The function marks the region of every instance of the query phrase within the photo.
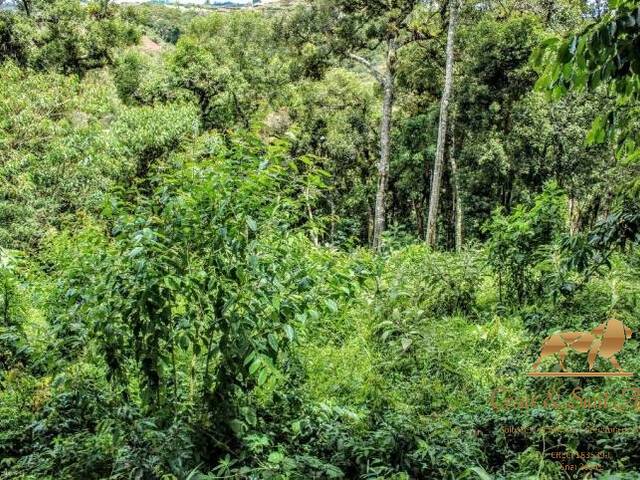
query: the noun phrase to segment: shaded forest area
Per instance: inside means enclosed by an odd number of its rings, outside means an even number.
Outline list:
[[[560,398],[617,398],[640,385],[633,378],[534,378],[527,376],[545,338],[557,331],[588,331],[612,318],[621,321],[634,333],[616,357],[626,371],[640,373],[640,225],[639,182],[640,3],[635,1],[523,0],[314,0],[271,11],[240,10],[222,13],[72,0],[19,0],[14,10],[0,10],[0,479],[491,479],[640,478],[640,448],[635,430],[640,418],[640,401],[621,412],[605,408],[505,407],[511,394],[545,397],[551,387]],[[569,470],[550,453],[599,452]],[[573,352],[566,359],[568,370],[585,370],[587,357]],[[597,371],[616,372],[615,364],[598,357]],[[551,356],[540,367],[548,372],[561,368]]]

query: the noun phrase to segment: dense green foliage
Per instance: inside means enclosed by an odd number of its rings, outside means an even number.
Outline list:
[[[210,13],[147,6],[123,8],[104,2],[33,1],[0,14],[0,479],[25,479],[489,479],[640,478],[640,449],[636,432],[596,431],[594,427],[636,427],[640,417],[638,400],[623,412],[599,408],[507,407],[509,396],[546,396],[550,387],[565,398],[618,397],[638,388],[640,311],[640,211],[637,200],[637,38],[640,27],[637,1],[611,1],[608,10],[578,0],[461,2],[448,157],[457,161],[458,176],[449,163],[445,170],[436,250],[424,245],[442,83],[447,4],[395,0],[388,2],[327,0],[274,11]],[[561,330],[588,331],[610,318],[621,319],[634,333],[617,358],[633,378],[543,379],[526,376],[546,336]],[[354,50],[376,65],[388,54],[390,37],[404,44],[393,59],[395,93],[386,231],[381,253],[371,249],[383,88],[348,54]],[[567,472],[551,452],[600,452],[609,455],[576,463],[581,469]],[[460,193],[464,246],[455,252],[456,189]],[[570,354],[566,362],[573,371],[584,369],[585,355]],[[614,371],[608,361],[597,359],[598,370]],[[546,370],[558,369],[550,357],[542,363]]]

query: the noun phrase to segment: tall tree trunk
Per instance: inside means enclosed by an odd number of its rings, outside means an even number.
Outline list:
[[[422,211],[421,213],[423,217],[421,221],[422,225],[422,230],[420,234],[420,238],[426,241],[426,216],[424,216],[425,208],[428,212],[429,193],[429,189],[431,181],[430,163],[425,157],[423,168],[423,175],[422,190],[421,199]]]
[[[460,195],[458,168],[457,170],[455,135],[455,125],[452,121],[450,149],[449,154],[449,159],[451,171],[451,181],[453,197],[454,220],[455,224],[455,248],[457,252],[461,252],[463,239],[462,226],[463,224],[462,203]]]
[[[30,17],[31,15],[31,4],[32,0],[22,0],[21,3],[23,9],[26,15]]]
[[[417,232],[418,238],[424,238],[424,219],[423,204],[421,200],[416,200],[415,197],[412,201],[413,208],[416,216],[416,220]]]
[[[579,229],[580,221],[580,213],[578,201],[571,194],[568,201],[568,209],[569,227],[570,235],[573,236],[577,234]]]
[[[380,133],[380,157],[378,165],[378,182],[375,205],[373,241],[372,246],[378,252],[382,246],[382,238],[385,228],[386,204],[386,194],[389,176],[390,142],[392,116],[392,112],[394,100],[394,80],[391,72],[388,69],[385,74],[383,86],[384,91],[384,95]]]
[[[373,228],[373,217],[374,217],[370,202],[367,198],[366,202],[367,210],[366,227],[366,231],[364,237],[366,244],[372,244]]]
[[[427,229],[427,243],[433,247],[436,243],[436,236],[437,218],[440,195],[444,158],[446,143],[446,135],[450,100],[452,95],[453,85],[453,73],[455,32],[458,10],[458,4],[459,0],[450,0],[450,5],[449,22],[447,38],[445,74],[445,82],[441,101],[437,143],[437,148],[431,188]]]
[[[395,72],[397,59],[396,57],[399,46],[396,38],[392,38],[387,41],[386,62],[386,69],[382,72],[369,61],[353,53],[348,54],[349,58],[358,62],[365,66],[379,83],[383,89],[383,98],[382,115],[380,129],[380,156],[378,164],[378,183],[374,209],[372,247],[378,252],[382,246],[382,236],[385,230],[386,198],[389,176],[389,169],[392,115],[395,96]]]
[[[310,233],[311,239],[313,243],[316,247],[319,246],[318,232],[317,231],[311,206],[311,201],[310,188],[308,185],[305,191],[305,193],[308,220],[310,227]]]

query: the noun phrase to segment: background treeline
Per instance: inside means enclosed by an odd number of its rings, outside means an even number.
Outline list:
[[[552,410],[493,411],[489,400],[493,389],[544,394],[550,387],[567,396],[578,385],[587,399],[604,392],[617,396],[638,385],[636,379],[530,379],[526,375],[545,336],[558,330],[587,330],[615,316],[636,332],[640,329],[640,280],[637,127],[640,7],[635,1],[374,1],[320,0],[266,13],[247,10],[221,14],[144,6],[119,8],[107,1],[23,0],[15,10],[0,11],[0,478],[12,479],[425,478],[639,478],[640,448],[634,434],[592,432],[589,426],[626,427],[639,421],[638,411]],[[586,462],[578,472],[565,473],[549,452],[610,451],[609,458]],[[637,341],[632,339],[618,357],[625,370],[640,372]],[[567,431],[505,435],[503,427],[565,426]],[[569,356],[573,370],[585,369],[585,356]],[[598,359],[598,370],[612,370],[607,362]],[[557,368],[549,358],[542,368]]]

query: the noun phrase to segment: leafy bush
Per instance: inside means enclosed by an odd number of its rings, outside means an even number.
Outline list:
[[[498,277],[498,286],[501,298],[504,302],[522,305],[541,291],[544,282],[536,271],[536,267],[545,259],[553,243],[566,228],[566,199],[555,184],[548,184],[543,192],[536,197],[534,204],[530,207],[518,206],[508,216],[499,210],[495,212],[491,222],[486,226],[486,230],[491,236],[488,246],[489,260]]]
[[[0,37],[4,40],[0,49],[0,63],[7,59],[14,60],[22,65],[55,72],[84,74],[89,70],[111,63],[113,51],[118,47],[134,44],[140,39],[140,33],[137,27],[119,14],[119,11],[104,4],[92,3],[88,6],[83,6],[79,0],[54,0],[47,2],[26,2],[30,7],[27,15],[17,12],[0,11]]]
[[[432,252],[425,246],[414,246],[396,252],[390,256],[384,277],[380,279],[379,304],[381,309],[380,318],[393,316],[393,310],[402,305],[404,315],[412,315],[405,308],[410,305],[416,319],[421,318],[431,318],[458,313],[465,314],[473,313],[479,288],[488,277],[478,251],[468,250],[459,255]]]

